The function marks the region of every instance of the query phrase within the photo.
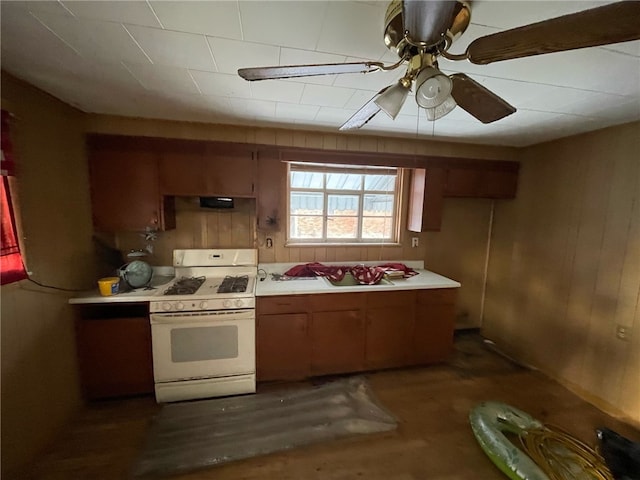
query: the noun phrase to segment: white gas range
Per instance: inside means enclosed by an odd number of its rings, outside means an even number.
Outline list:
[[[175,279],[162,289],[150,304],[155,392],[157,402],[167,402],[255,392],[255,285],[257,270],[257,249],[188,249],[173,251],[173,263],[175,270]]]

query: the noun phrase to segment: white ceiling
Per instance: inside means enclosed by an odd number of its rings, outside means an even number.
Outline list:
[[[2,68],[83,111],[128,116],[334,131],[381,88],[396,81],[405,69],[367,74],[350,74],[281,81],[246,82],[235,73],[241,67],[376,60],[394,64],[396,57],[385,48],[382,38],[384,15],[388,2],[376,1],[52,1],[18,2],[1,0]],[[492,124],[484,125],[459,108],[437,122],[429,122],[410,97],[394,122],[381,112],[359,132],[363,133],[502,145],[523,146],[640,119],[640,41],[507,61],[484,66],[440,59],[440,68],[447,73],[465,72],[519,109],[515,114]],[[475,37],[608,3],[591,1],[508,1],[476,0],[472,6],[472,25],[450,51],[461,52]]]

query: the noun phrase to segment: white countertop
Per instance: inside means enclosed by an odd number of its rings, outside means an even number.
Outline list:
[[[256,296],[335,293],[342,293],[376,291],[448,288],[457,288],[462,285],[458,282],[423,268],[424,263],[420,261],[376,261],[374,262],[322,262],[326,265],[379,265],[385,263],[402,263],[416,270],[420,274],[404,279],[392,280],[390,284],[343,286],[333,286],[324,277],[315,277],[311,280],[307,279],[302,279],[279,281],[272,280],[271,273],[283,273],[293,266],[303,264],[304,262],[281,264],[259,264],[259,277],[264,277],[266,271],[267,279],[256,281]],[[153,290],[138,289],[109,296],[102,296],[97,289],[80,293],[69,300],[69,304],[103,304],[145,302],[153,301],[166,284],[173,280],[173,275],[168,275],[166,270],[160,270],[161,274],[154,273],[151,283]]]
[[[322,277],[314,277],[314,279],[298,279],[282,281],[273,281],[271,273],[283,273],[293,266],[300,264],[259,264],[259,276],[264,277],[263,269],[267,274],[267,278],[256,283],[256,296],[337,293],[423,289],[450,288],[457,288],[462,285],[458,282],[423,268],[423,261],[377,261],[375,262],[321,262],[326,265],[354,265],[358,264],[373,265],[379,265],[385,263],[402,263],[414,269],[419,274],[405,279],[392,280],[390,284],[343,286],[334,286],[326,279]]]
[[[97,288],[92,290],[78,293],[75,297],[69,299],[69,304],[95,304],[118,303],[148,302],[154,300],[156,296],[162,291],[164,286],[174,279],[173,267],[154,267],[154,274],[149,285],[153,289],[146,289],[142,288],[124,292],[109,296],[102,296]]]

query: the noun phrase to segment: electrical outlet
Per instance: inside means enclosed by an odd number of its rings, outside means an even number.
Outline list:
[[[626,341],[630,340],[631,333],[631,329],[632,328],[621,325],[617,325],[616,330],[616,337],[621,340]]]
[[[412,237],[412,241],[411,242],[412,248],[414,248],[419,246],[419,238],[417,237]]]
[[[273,247],[273,243],[272,238],[268,237],[267,239],[266,237],[266,248],[271,248]]]

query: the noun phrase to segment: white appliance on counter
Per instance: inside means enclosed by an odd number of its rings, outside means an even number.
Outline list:
[[[175,279],[162,289],[154,300],[150,302],[153,362],[156,399],[159,403],[229,395],[252,393],[256,391],[255,340],[255,291],[257,268],[257,249],[188,249],[173,251],[173,264],[175,268]]]

